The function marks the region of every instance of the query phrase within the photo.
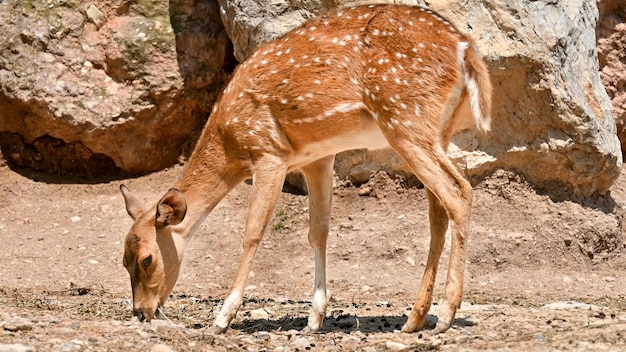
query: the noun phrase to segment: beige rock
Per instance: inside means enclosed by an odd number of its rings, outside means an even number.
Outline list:
[[[102,25],[105,19],[105,15],[101,12],[99,8],[93,4],[92,4],[87,8],[86,12],[87,16],[94,24],[98,26],[98,27]]]
[[[5,0],[0,10],[0,49],[0,60],[3,64],[0,73],[0,144],[9,164],[63,174],[72,173],[144,173],[162,169],[176,163],[182,154],[188,153],[207,117],[213,102],[227,78],[225,67],[231,66],[228,39],[224,34],[217,5],[175,0],[167,2],[125,2],[102,1],[88,6],[76,0],[64,0],[64,6],[48,6],[46,2],[33,2],[26,12],[17,0]],[[88,22],[84,22],[82,11],[86,11]]]
[[[598,48],[599,62],[601,70],[600,75],[612,103],[614,116],[617,124],[617,131],[622,147],[623,153],[626,149],[626,13],[624,10],[624,2],[615,0],[599,0],[598,4],[600,16],[596,30]]]

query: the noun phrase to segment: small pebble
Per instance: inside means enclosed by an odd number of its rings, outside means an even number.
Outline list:
[[[311,348],[311,345],[307,338],[303,337],[300,337],[291,342],[290,345],[294,347],[295,349],[299,351],[303,351]]]
[[[32,347],[17,343],[18,344],[0,344],[0,352],[35,352],[35,349]]]
[[[266,320],[270,318],[269,313],[265,310],[261,308],[260,309],[256,309],[251,311],[250,314],[250,318],[254,320],[266,319]]]
[[[393,341],[388,341],[385,343],[385,347],[390,350],[395,351],[401,351],[407,348],[407,346],[401,343]]]
[[[4,329],[10,331],[16,332],[17,331],[27,331],[32,329],[33,325],[32,321],[19,317],[13,317],[4,323]]]

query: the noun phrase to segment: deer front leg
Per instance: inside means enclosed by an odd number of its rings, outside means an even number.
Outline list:
[[[255,180],[248,213],[243,244],[243,251],[241,260],[236,274],[228,295],[225,300],[223,306],[214,322],[213,330],[218,333],[225,332],[241,305],[245,286],[257,248],[263,236],[264,231],[274,209],[282,188],[287,168],[281,158],[265,156],[255,163]]]
[[[302,168],[306,181],[308,190],[309,198],[310,219],[308,240],[314,250],[315,256],[315,284],[311,310],[305,332],[315,332],[321,329],[325,315],[328,301],[326,286],[326,248],[329,229],[331,206],[334,156],[329,156],[314,162]]]

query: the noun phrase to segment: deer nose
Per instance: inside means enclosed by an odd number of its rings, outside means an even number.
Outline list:
[[[134,310],[134,315],[138,318],[139,322],[144,322],[142,321],[146,320],[146,316],[141,310],[137,309]]]

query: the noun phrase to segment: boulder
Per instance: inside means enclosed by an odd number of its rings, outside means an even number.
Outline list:
[[[56,173],[98,174],[105,173],[145,173],[171,166],[187,150],[206,120],[212,104],[227,78],[227,72],[233,61],[229,42],[220,20],[218,5],[212,2],[197,2],[189,0],[121,2],[111,0],[85,3],[75,0],[27,2],[5,0],[0,3],[0,93],[0,147],[9,164]]]
[[[623,1],[614,0],[610,1],[604,0],[599,0],[598,3],[600,18],[596,30],[598,49],[599,62],[601,70],[600,75],[612,103],[614,115],[617,125],[617,130],[618,136],[621,142],[622,152],[626,151],[626,8]]]
[[[493,125],[491,133],[482,136],[470,131],[459,134],[454,140],[449,153],[468,177],[475,182],[497,169],[508,169],[521,173],[536,185],[545,189],[558,185],[583,195],[606,192],[618,175],[622,164],[622,157],[610,100],[600,80],[595,37],[595,26],[598,19],[598,8],[593,0],[581,0],[549,3],[524,0],[501,2],[492,1],[472,2],[457,0],[428,0],[428,6],[451,20],[456,26],[474,36],[490,69],[494,88]],[[233,44],[236,57],[242,61],[260,42],[278,37],[313,15],[323,13],[333,6],[368,3],[372,2],[313,1],[305,2],[290,0],[267,0],[263,8],[257,1],[221,1],[221,15]],[[384,162],[377,166],[371,161],[369,152],[355,151],[339,155],[337,159],[337,173],[342,178],[357,173],[362,180],[363,168],[353,171],[353,167],[363,161],[372,169],[405,168],[392,157],[373,154]],[[424,1],[404,1],[409,4],[426,5]],[[275,26],[276,21],[281,21],[285,26]]]

